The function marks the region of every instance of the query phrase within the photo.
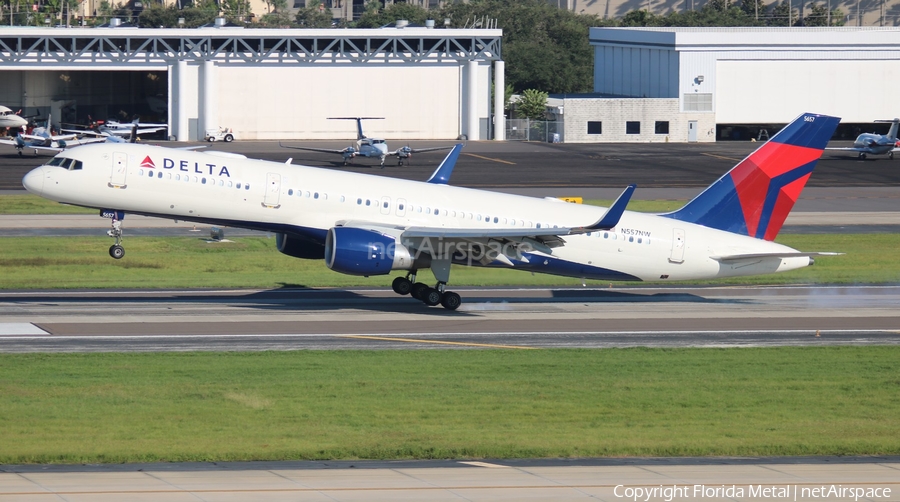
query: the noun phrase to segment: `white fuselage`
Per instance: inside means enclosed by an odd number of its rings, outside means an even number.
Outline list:
[[[27,125],[27,120],[24,118],[16,114],[10,109],[4,106],[0,106],[0,128],[18,129]]]
[[[27,189],[48,199],[83,206],[277,232],[292,232],[323,240],[327,229],[348,221],[403,227],[460,228],[528,228],[577,227],[589,225],[603,216],[604,208],[456,187],[197,152],[135,144],[95,144],[72,149],[59,156],[80,160],[84,168],[78,171],[45,165],[30,172],[23,181]],[[715,257],[763,253],[793,253],[787,246],[655,215],[625,211],[615,229],[563,237],[565,245],[553,248],[551,255],[514,268],[551,274],[600,279],[685,280],[759,274],[800,268],[810,264],[809,257],[770,257],[720,262]]]

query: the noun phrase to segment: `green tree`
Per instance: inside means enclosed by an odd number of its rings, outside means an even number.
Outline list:
[[[178,21],[179,17],[184,19],[184,23],[183,27],[190,28],[195,28],[213,23],[219,11],[211,9],[208,4],[198,4],[180,10],[174,5],[167,7],[157,4],[153,4],[149,7],[144,9],[136,21],[140,27],[168,27],[172,28],[179,27]]]
[[[305,28],[328,28],[332,26],[332,15],[330,9],[319,9],[322,5],[318,0],[307,5],[307,7],[299,9],[295,17],[296,24]]]
[[[541,120],[545,118],[546,114],[546,109],[548,94],[545,92],[533,89],[526,89],[521,95],[520,99],[516,104],[516,109],[518,113],[532,120]]]
[[[831,11],[830,16],[827,6],[818,4],[812,1],[808,5],[808,10],[807,14],[803,19],[803,26],[841,26],[844,24],[843,13],[840,9],[835,9]]]
[[[466,3],[447,3],[435,19],[450,19],[452,27],[462,27],[477,20],[488,19],[495,20],[497,27],[503,29],[503,58],[506,62],[506,79],[516,89],[541,89],[554,93],[589,92],[593,86],[593,50],[589,43],[589,27],[618,24],[613,21],[604,21],[595,16],[577,14],[550,5],[544,0],[473,0]]]
[[[356,28],[376,28],[387,25],[394,22],[399,19],[405,19],[411,24],[424,25],[425,21],[435,14],[435,12],[427,10],[417,5],[406,3],[394,3],[383,9],[377,8],[381,5],[374,1],[375,8],[368,8],[374,4],[371,2],[367,4],[366,11],[362,14],[355,24]]]
[[[761,19],[765,19],[766,10],[768,7],[763,0],[741,0],[740,9],[749,17],[753,17],[754,20]]]
[[[771,26],[792,26],[797,24],[798,18],[795,10],[789,2],[783,0],[772,9],[766,19],[767,24]]]
[[[222,0],[220,6],[223,14],[229,22],[237,24],[248,22],[252,13],[250,4],[248,0]]]

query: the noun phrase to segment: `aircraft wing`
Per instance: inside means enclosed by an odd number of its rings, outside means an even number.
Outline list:
[[[871,151],[868,147],[863,148],[857,147],[829,147],[824,150],[843,151],[848,151],[868,153]]]
[[[340,154],[344,154],[349,149],[331,149],[308,147],[304,147],[285,145],[279,142],[279,147],[285,148],[301,150],[318,152],[327,153]]]
[[[764,253],[742,254],[718,256],[710,256],[711,259],[721,262],[730,262],[759,259],[771,258],[775,258],[779,259],[784,258],[811,257],[824,256],[838,256],[845,253],[831,252],[791,252],[789,253]]]
[[[7,145],[19,148],[26,149],[48,151],[56,152],[57,153],[61,152],[65,149],[60,147],[44,146],[37,146],[26,144],[23,146],[16,143],[15,140],[10,139],[0,138],[0,144]]]
[[[394,156],[406,156],[413,153],[420,153],[432,151],[446,150],[450,150],[454,148],[454,146],[444,146],[440,147],[419,148],[415,149],[407,147],[401,147],[394,151],[386,153],[387,155]]]
[[[340,226],[371,230],[393,235],[406,246],[413,250],[435,253],[452,252],[470,253],[470,256],[486,265],[496,261],[508,266],[515,266],[509,258],[524,259],[522,253],[536,251],[552,255],[552,248],[565,246],[565,236],[576,235],[594,231],[611,229],[617,225],[636,186],[630,184],[617,199],[596,222],[585,226],[554,228],[464,228],[387,226],[383,224],[357,221],[349,221],[339,222]]]

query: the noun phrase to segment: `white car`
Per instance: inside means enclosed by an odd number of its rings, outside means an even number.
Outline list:
[[[233,129],[229,128],[220,127],[219,129],[207,129],[205,135],[205,140],[209,142],[222,141],[228,142],[232,142],[234,139]]]

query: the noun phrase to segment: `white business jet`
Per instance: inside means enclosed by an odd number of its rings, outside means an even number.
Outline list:
[[[23,149],[33,149],[35,156],[40,151],[61,152],[69,147],[106,141],[102,138],[83,138],[79,139],[76,134],[68,134],[60,135],[52,134],[52,130],[48,127],[38,127],[33,130],[31,134],[20,133],[13,138],[0,138],[0,144],[12,146],[16,148],[20,156],[23,155]],[[52,123],[49,116],[46,124]]]
[[[395,293],[408,294],[425,303],[455,310],[462,302],[459,294],[446,290],[452,263],[475,266],[491,266],[597,280],[654,281],[701,280],[779,272],[810,266],[814,256],[833,253],[802,252],[773,242],[840,120],[834,117],[805,113],[679,210],[657,215],[624,211],[635,185],[629,186],[609,209],[452,186],[447,184],[462,145],[457,145],[426,183],[248,159],[241,155],[177,150],[141,144],[93,144],[63,153],[24,176],[23,184],[28,191],[54,201],[94,208],[113,220],[111,256],[122,258],[121,221],[127,213],[276,232],[278,251],[302,259],[324,259],[326,266],[336,272],[361,276],[387,275],[396,270],[403,273],[392,282]],[[433,287],[416,281],[417,271],[430,267],[437,280]]]
[[[849,151],[858,152],[858,159],[865,159],[868,154],[877,155],[888,154],[889,158],[892,159],[895,151],[900,151],[898,147],[898,126],[900,126],[900,118],[895,118],[891,120],[876,120],[875,122],[891,123],[892,124],[887,135],[883,135],[874,133],[864,133],[859,135],[854,142],[853,147],[838,147],[826,148],[826,150],[845,151]]]
[[[449,146],[414,149],[406,146],[393,151],[388,151],[386,140],[379,138],[369,138],[364,135],[362,127],[362,120],[383,120],[385,117],[330,117],[329,120],[355,120],[357,124],[357,139],[356,146],[350,146],[343,149],[331,149],[308,147],[291,146],[278,143],[281,147],[301,150],[339,154],[343,156],[343,165],[347,166],[352,158],[359,156],[370,158],[379,158],[381,168],[384,168],[385,161],[387,156],[398,156],[398,166],[402,166],[405,160],[411,159],[413,153],[418,153],[442,150],[449,150],[453,148]]]
[[[27,120],[11,110],[10,108],[0,105],[0,128],[19,129],[27,125]]]

